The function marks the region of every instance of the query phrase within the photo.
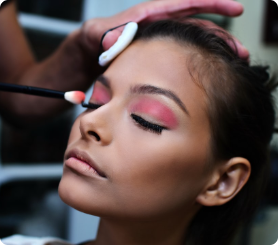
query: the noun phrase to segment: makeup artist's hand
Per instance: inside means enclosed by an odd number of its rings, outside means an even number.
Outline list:
[[[208,29],[212,30],[215,34],[224,39],[229,46],[236,52],[238,53],[238,56],[245,60],[247,60],[249,63],[249,52],[240,42],[237,38],[233,36],[224,29],[220,27],[214,23],[208,20],[193,18],[188,18],[187,17],[186,22],[192,22],[198,25],[204,26]]]
[[[120,13],[108,18],[98,18],[89,20],[78,30],[70,34],[53,54],[40,62],[36,61],[29,47],[22,30],[17,20],[15,1],[8,1],[5,7],[1,6],[0,13],[0,81],[22,85],[33,86],[63,91],[80,90],[84,91],[89,88],[92,82],[104,70],[98,64],[98,59],[100,40],[104,32],[111,28],[130,21],[136,22],[140,25],[156,20],[178,17],[183,17],[200,13],[215,13],[230,16],[238,16],[243,12],[243,8],[241,4],[231,0],[154,0],[139,4]],[[21,126],[27,125],[30,126],[43,121],[58,114],[70,106],[70,104],[61,100],[57,100],[21,94],[6,93],[0,91],[0,113],[2,117],[11,123]],[[121,33],[121,29],[116,30],[108,33],[105,38],[103,44],[104,49],[107,49],[114,44]],[[248,52],[240,43],[235,40],[240,57],[248,58]],[[212,23],[206,22],[207,26],[214,27]]]
[[[239,16],[243,11],[243,6],[239,3],[232,0],[156,0],[145,2],[137,5],[109,18],[98,18],[87,21],[82,28],[83,40],[89,49],[93,49],[98,48],[101,37],[105,31],[109,29],[127,22],[132,21],[136,22],[140,25],[153,21],[163,19],[184,17],[201,13],[214,13],[229,16]],[[113,45],[121,34],[122,29],[118,29],[108,33],[103,41],[103,48],[106,50]],[[235,37],[234,39],[239,56],[246,60],[249,56],[249,52]],[[207,21],[202,22],[210,28],[217,28],[222,29],[211,22]],[[235,48],[232,43],[230,47]]]
[[[97,57],[97,54],[88,53],[80,43],[80,38],[74,33],[70,34],[60,46],[56,49],[54,53],[38,63],[35,59],[17,19],[16,1],[6,1],[0,8],[0,81],[7,83],[39,87],[62,91],[68,91],[77,90],[86,91],[91,85],[93,80],[100,72],[97,67],[97,64],[93,64],[92,57]],[[0,117],[13,125],[19,127],[31,127],[36,124],[47,120],[59,114],[72,105],[64,100],[51,99],[37,96],[15,93],[11,93],[0,91]]]

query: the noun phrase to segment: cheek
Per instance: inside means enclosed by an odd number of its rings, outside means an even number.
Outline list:
[[[61,199],[68,205],[82,212],[87,213],[93,215],[100,216],[109,215],[111,211],[111,204],[115,203],[115,200],[111,200],[111,190],[107,189],[105,184],[103,183],[79,176],[74,173],[66,168],[64,168],[63,176],[59,184],[58,192]]]
[[[202,188],[202,177],[205,155],[202,150],[194,150],[198,146],[188,143],[183,139],[178,134],[170,138],[170,134],[162,134],[160,139],[151,137],[147,140],[142,137],[137,137],[136,146],[133,141],[126,141],[121,150],[117,150],[119,154],[116,158],[125,160],[117,162],[113,170],[115,174],[114,182],[117,187],[113,193],[118,201],[122,203],[128,203],[129,212],[134,212],[140,215],[160,215],[166,212],[173,211],[194,203],[196,197]],[[198,145],[202,145],[199,140]],[[173,143],[169,144],[170,140]]]

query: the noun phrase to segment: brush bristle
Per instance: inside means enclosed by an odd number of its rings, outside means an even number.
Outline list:
[[[66,100],[74,104],[81,104],[85,99],[85,93],[81,91],[69,91],[71,92],[66,92],[64,96],[65,100]]]

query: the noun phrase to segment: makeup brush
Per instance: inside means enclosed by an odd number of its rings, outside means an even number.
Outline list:
[[[39,96],[45,97],[54,98],[64,99],[74,104],[80,104],[85,100],[85,96],[84,92],[80,91],[74,91],[64,92],[53,90],[28,86],[19,85],[3,83],[0,83],[0,91],[5,91],[10,92],[21,93]]]

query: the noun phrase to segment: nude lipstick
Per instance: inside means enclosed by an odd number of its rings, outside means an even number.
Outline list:
[[[75,169],[83,171],[83,167],[79,169],[79,165],[80,163],[85,164],[88,166],[89,166],[91,172],[98,175],[103,178],[106,178],[106,176],[98,167],[95,163],[89,156],[86,152],[83,152],[76,149],[72,150],[66,154],[65,161],[66,165]]]

